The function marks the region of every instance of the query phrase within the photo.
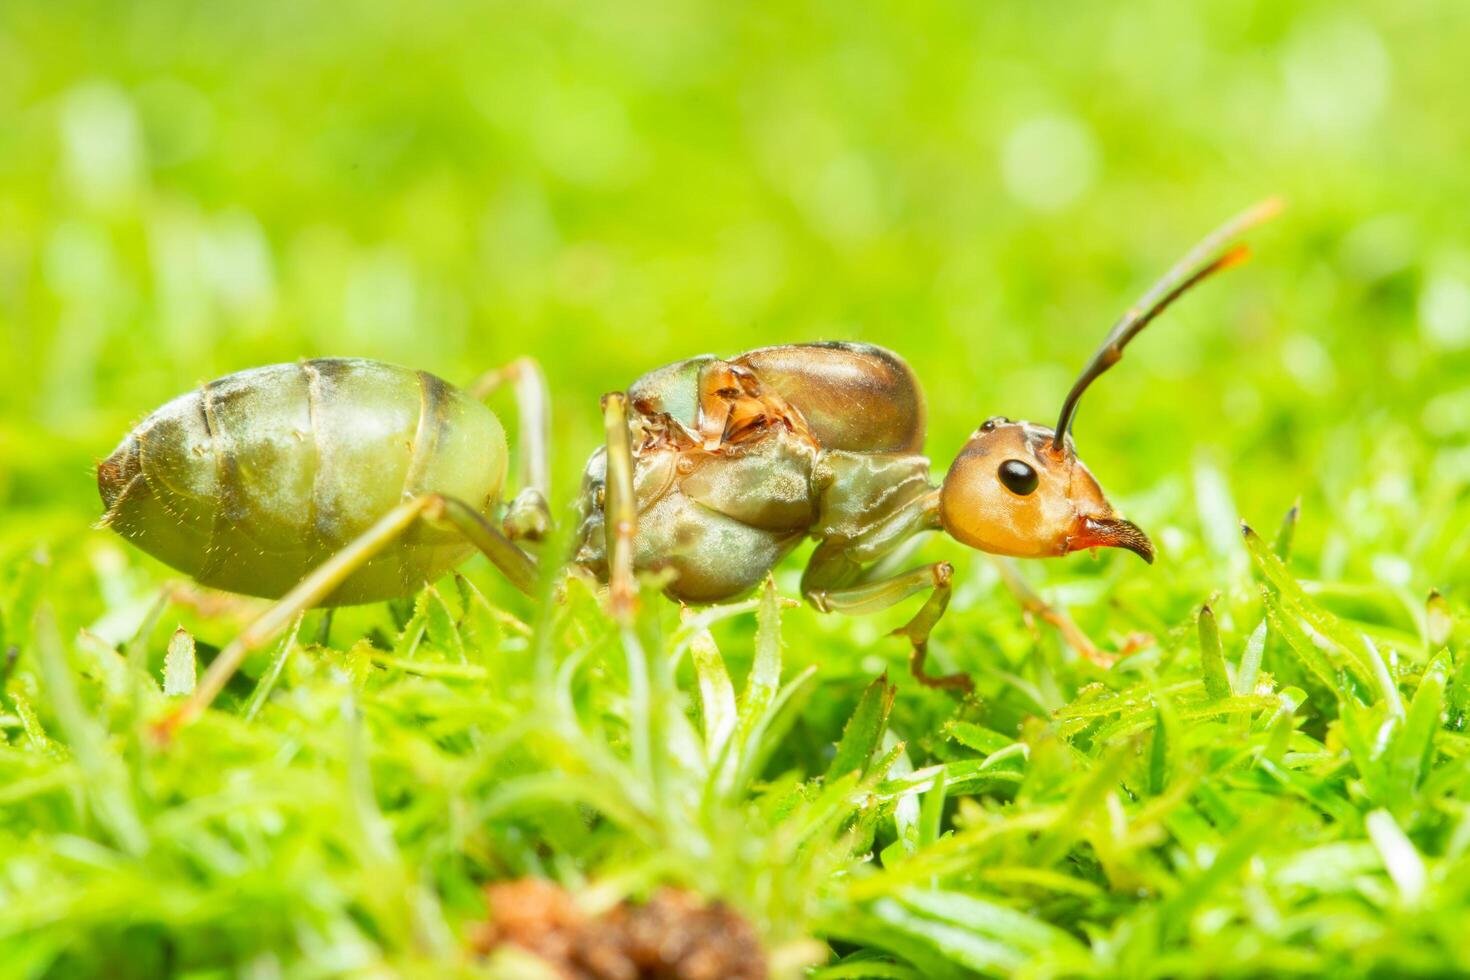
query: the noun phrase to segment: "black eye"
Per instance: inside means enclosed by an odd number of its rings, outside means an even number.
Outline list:
[[[1039,484],[1039,477],[1035,469],[1025,462],[1015,459],[1003,461],[998,470],[998,475],[1002,483],[1015,494],[1025,496],[1036,490]]]

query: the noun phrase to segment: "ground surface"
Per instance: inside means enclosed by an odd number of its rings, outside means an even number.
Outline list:
[[[1470,582],[1470,254],[1461,77],[1470,21],[1458,4],[927,5],[435,4],[53,4],[0,4],[0,598],[6,659],[0,730],[0,974],[20,976],[512,975],[525,958],[480,959],[489,884],[541,876],[567,886],[588,919],[682,888],[744,917],[780,975],[885,977],[1470,972],[1462,925],[1470,908],[1470,658],[1463,619]],[[341,614],[323,645],[313,616],[288,647],[252,659],[213,712],[161,749],[143,733],[191,681],[182,639],[166,684],[165,654],[181,626],[207,661],[256,607],[185,589],[156,605],[169,573],[101,530],[90,468],[142,414],[205,377],[306,355],[363,355],[427,368],[457,382],[523,353],[541,358],[554,389],[559,514],[598,435],[597,395],[666,360],[783,341],[852,338],[900,349],[930,393],[930,451],[941,470],[972,428],[991,413],[1050,420],[1074,370],[1114,317],[1200,232],[1269,192],[1289,198],[1289,212],[1254,237],[1257,257],[1173,310],[1084,401],[1076,432],[1083,458],[1161,550],[1152,569],[1123,553],[1026,567],[1030,580],[1108,649],[1137,651],[1109,672],[1082,663],[1052,632],[1030,628],[983,559],[936,539],[920,555],[955,561],[958,590],[933,656],[977,680],[966,704],[912,683],[891,630],[910,609],[859,621],[824,617],[764,595],[700,621],[650,597],[637,631],[621,636],[578,582],[557,603],[519,598],[480,560],[413,601]],[[795,595],[795,563],[777,571],[778,594]],[[1295,500],[1302,503],[1290,544],[1278,531]]]

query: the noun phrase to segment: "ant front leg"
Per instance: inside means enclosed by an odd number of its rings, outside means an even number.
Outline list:
[[[1082,658],[1099,667],[1110,668],[1118,658],[1100,650],[1065,611],[1046,602],[1026,581],[1017,568],[1014,559],[991,556],[1003,583],[1028,616],[1035,616],[1055,628]]]
[[[530,595],[537,580],[537,564],[466,502],[437,494],[429,494],[408,499],[393,508],[362,534],[326,560],[266,610],[223,649],[206,670],[190,698],[156,724],[155,731],[162,739],[195,720],[213,701],[246,657],[266,644],[301,613],[323,603],[347,579],[420,520],[449,525],[483,552],[518,589]]]
[[[525,356],[484,374],[465,389],[474,399],[483,400],[508,384],[514,389],[520,428],[517,452],[519,490],[508,506],[502,523],[506,535],[513,540],[540,541],[550,529],[551,517],[549,506],[550,479],[548,463],[550,398],[544,374],[534,359]]]

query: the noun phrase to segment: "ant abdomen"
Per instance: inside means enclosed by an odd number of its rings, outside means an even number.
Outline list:
[[[506,472],[507,450],[502,424],[488,408],[431,374],[367,360],[321,359],[259,368],[227,376],[170,402],[142,421],[98,468],[99,491],[108,510],[102,522],[161,560],[212,587],[264,597],[279,597],[403,500],[424,493],[440,493],[478,504],[487,515],[496,508]],[[361,603],[404,595],[446,572],[473,550],[463,537],[421,522],[343,581],[325,604]]]

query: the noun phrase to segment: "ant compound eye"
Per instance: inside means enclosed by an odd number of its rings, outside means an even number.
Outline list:
[[[1035,469],[1024,461],[1013,459],[1003,461],[998,470],[999,480],[1012,492],[1021,496],[1029,495],[1036,490],[1039,484],[1039,477]]]

